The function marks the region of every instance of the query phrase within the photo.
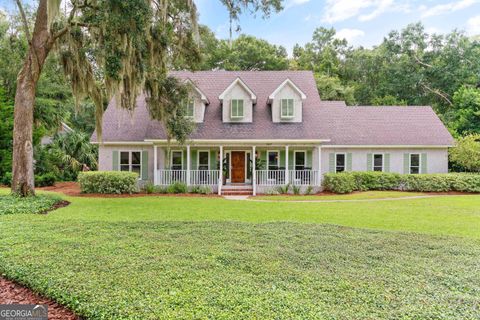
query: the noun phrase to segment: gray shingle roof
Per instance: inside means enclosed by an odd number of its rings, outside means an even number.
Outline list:
[[[327,144],[344,145],[450,145],[453,141],[452,137],[438,117],[430,107],[347,107],[343,101],[320,101],[313,74],[309,71],[202,71],[200,72],[172,72],[173,75],[183,79],[190,78],[207,97],[210,103],[206,108],[204,122],[197,125],[191,139],[331,139]],[[165,139],[165,134],[161,124],[150,119],[143,95],[137,99],[137,109],[131,114],[116,107],[114,99],[111,101],[105,113],[103,123],[103,138],[104,142],[115,141],[142,141],[146,139]],[[253,123],[222,123],[222,107],[218,96],[238,77],[242,79],[257,96],[257,103],[253,106]],[[268,96],[287,78],[294,82],[307,96],[303,104],[303,123],[272,123],[271,107],[267,104]],[[97,140],[94,132],[92,140]]]

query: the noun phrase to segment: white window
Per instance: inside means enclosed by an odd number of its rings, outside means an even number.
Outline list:
[[[306,152],[304,151],[295,151],[295,159],[294,157],[295,165],[295,170],[305,170],[306,162]]]
[[[409,168],[410,174],[419,174],[420,172],[420,154],[410,154],[410,164]]]
[[[292,99],[281,99],[281,118],[293,118],[294,116],[294,100]]]
[[[383,171],[383,154],[374,154],[373,157],[373,171]]]
[[[231,102],[231,117],[234,118],[240,118],[244,117],[244,100],[240,99],[232,99]]]
[[[189,99],[186,103],[185,105],[186,109],[186,116],[189,118],[193,118],[194,116],[194,101],[191,99]]]
[[[279,168],[279,152],[277,151],[268,151],[268,170],[278,170]]]
[[[346,155],[342,153],[339,153],[335,155],[335,160],[336,164],[335,168],[335,172],[344,172],[346,168]]]
[[[171,154],[171,169],[174,170],[182,170],[183,166],[183,151],[172,151]]]
[[[120,154],[120,169],[121,171],[125,171],[136,172],[140,177],[141,171],[141,152],[139,151],[121,151]]]
[[[198,170],[208,170],[209,168],[209,151],[198,151]]]

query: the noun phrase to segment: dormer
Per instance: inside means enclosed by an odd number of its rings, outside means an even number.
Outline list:
[[[271,94],[268,101],[271,106],[272,114],[272,122],[302,122],[303,101],[306,99],[306,95],[289,79],[287,79]]]
[[[185,83],[191,86],[191,89],[189,94],[189,98],[186,103],[187,113],[187,117],[191,118],[194,123],[200,123],[204,121],[205,109],[209,102],[209,101],[205,94],[194,84],[192,80],[186,78]]]
[[[253,121],[253,106],[256,102],[256,96],[253,92],[241,79],[237,77],[220,95],[219,98],[222,104],[222,116],[223,122],[227,122],[248,123]]]

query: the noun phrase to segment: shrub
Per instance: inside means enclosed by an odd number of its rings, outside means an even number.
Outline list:
[[[212,193],[212,191],[211,187],[207,186],[201,186],[199,190],[199,193],[202,194],[207,195]]]
[[[190,192],[194,194],[200,194],[201,192],[201,186],[195,185],[196,186],[192,186],[190,189]]]
[[[348,193],[354,191],[383,190],[398,190],[428,192],[446,192],[450,191],[471,192],[480,192],[480,174],[463,174],[459,173],[439,174],[404,174],[404,175],[393,173],[371,172],[345,172],[343,173],[329,173],[325,175],[323,184],[325,189],[337,193]]]
[[[299,195],[301,190],[301,187],[296,185],[294,185],[293,184],[292,189],[294,195]]]
[[[167,187],[163,186],[154,186],[154,193],[162,194],[166,194],[167,192]]]
[[[55,174],[51,173],[46,173],[42,175],[36,175],[35,178],[35,186],[38,187],[52,186],[55,184],[56,178]]]
[[[0,184],[10,187],[12,182],[12,173],[10,172],[6,172],[3,177],[0,178]]]
[[[175,182],[167,187],[167,193],[171,193],[175,194],[186,193],[188,192],[188,189],[186,184],[181,182]]]
[[[305,191],[305,195],[309,195],[313,193],[313,189],[314,187],[310,185],[308,186],[307,187]]]
[[[6,196],[0,196],[0,215],[15,214],[34,214],[43,213],[51,209],[57,203],[61,201],[61,197],[46,195],[40,195],[31,197],[27,197],[23,198],[12,195]]]
[[[155,186],[151,181],[147,181],[144,185],[143,187],[143,191],[148,194],[151,194],[155,192]]]
[[[90,172],[81,172],[78,177],[78,180],[82,193],[91,193],[114,194],[133,193],[138,191],[138,175],[132,172],[110,171],[94,171]]]
[[[342,172],[344,173],[328,173],[324,175],[323,183],[326,190],[336,193],[344,194],[345,193],[350,193],[356,190],[358,190],[356,184],[354,176],[350,173]]]
[[[279,194],[288,194],[290,188],[290,184],[287,184],[283,186],[278,186],[276,189],[276,190],[278,193]]]

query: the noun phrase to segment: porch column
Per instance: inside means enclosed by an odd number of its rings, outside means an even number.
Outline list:
[[[318,145],[317,149],[318,153],[318,164],[317,171],[318,169],[317,178],[317,185],[320,186],[321,186],[322,175],[322,171],[321,166],[322,166],[321,155],[321,145]]]
[[[186,182],[187,186],[189,186],[191,181],[190,180],[190,168],[191,164],[190,157],[190,145],[188,145],[186,146],[187,150],[187,164],[186,171],[187,169],[186,176]]]
[[[158,185],[158,149],[157,145],[154,145],[154,176],[153,181],[154,179],[154,185]]]
[[[253,196],[256,196],[256,146],[253,146],[252,149],[252,155],[253,159],[252,166],[252,180],[253,192]]]
[[[288,184],[289,182],[289,147],[287,144],[285,147],[285,184]]]
[[[219,163],[219,173],[218,188],[218,195],[221,195],[222,191],[221,191],[223,183],[223,147],[221,144],[220,148]]]

